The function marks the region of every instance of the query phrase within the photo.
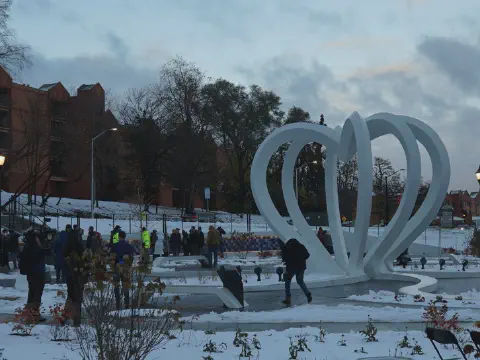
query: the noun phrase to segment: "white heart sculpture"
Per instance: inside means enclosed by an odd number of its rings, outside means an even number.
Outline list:
[[[334,129],[309,123],[297,123],[284,126],[276,130],[263,141],[256,153],[251,170],[251,187],[258,209],[272,229],[285,241],[291,238],[296,238],[306,246],[311,255],[308,266],[310,272],[335,275],[357,276],[365,273],[372,277],[376,277],[391,271],[392,260],[415,241],[438,213],[448,188],[450,176],[450,167],[448,155],[444,145],[436,133],[424,123],[414,118],[386,113],[379,113],[364,119],[355,111],[345,122],[343,129],[339,127]],[[371,210],[373,174],[371,140],[387,134],[392,134],[399,140],[406,154],[408,175],[404,194],[398,209],[380,238],[375,239],[365,258],[363,257],[367,244]],[[293,172],[298,155],[305,145],[312,142],[320,143],[326,146],[325,182],[328,218],[335,254],[334,260],[320,242],[301,212],[295,195],[293,183]],[[337,176],[337,159],[348,161],[356,154],[358,155],[358,186],[357,211],[354,230],[351,234],[342,230],[338,201]],[[282,171],[282,186],[285,202],[295,228],[291,227],[279,213],[273,203],[268,191],[266,177],[269,161],[279,147],[286,143],[291,143],[285,155]],[[415,204],[421,179],[421,167],[418,141],[425,147],[431,159],[433,169],[430,189],[420,209],[411,217]],[[347,256],[347,244],[351,256]]]

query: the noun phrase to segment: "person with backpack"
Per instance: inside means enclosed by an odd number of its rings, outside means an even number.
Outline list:
[[[281,302],[289,307],[291,304],[291,282],[294,275],[298,284],[307,298],[308,303],[311,303],[312,299],[312,295],[306,286],[304,280],[304,273],[306,269],[306,261],[310,256],[310,255],[305,246],[296,239],[292,238],[284,245],[281,252],[282,260],[286,266],[286,272],[284,276],[285,282],[285,300]]]
[[[38,313],[39,321],[45,321],[45,318],[40,315],[40,306],[45,284],[45,257],[50,255],[51,251],[51,248],[47,247],[44,241],[42,241],[42,236],[40,232],[31,230],[25,234],[25,244],[21,253],[20,254],[20,273],[27,276],[28,290],[28,295],[26,307]]]

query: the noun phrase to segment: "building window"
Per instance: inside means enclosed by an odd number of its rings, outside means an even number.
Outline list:
[[[10,104],[9,93],[9,89],[7,88],[0,88],[0,106],[4,106],[8,107]]]

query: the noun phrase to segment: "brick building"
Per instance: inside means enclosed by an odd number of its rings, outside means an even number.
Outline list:
[[[13,193],[17,192],[87,199],[90,197],[90,142],[93,135],[107,128],[118,126],[118,122],[109,110],[105,111],[105,93],[100,84],[83,85],[78,88],[76,96],[71,96],[61,83],[46,84],[37,89],[29,86],[13,82],[11,76],[0,66],[0,153],[8,156],[2,178],[2,189]],[[101,171],[98,176],[104,175]]]
[[[95,142],[95,171],[96,193],[98,200],[124,201],[137,201],[136,191],[122,180],[126,170],[123,158],[126,147],[122,143],[122,134],[124,130],[118,124],[117,120],[110,110],[105,109],[105,92],[100,84],[83,85],[78,88],[75,95],[70,95],[61,82],[45,84],[37,88],[13,82],[11,76],[0,66],[0,154],[8,156],[2,172],[1,189],[12,193],[25,193],[82,199],[90,199],[91,165],[91,138],[106,129],[120,127],[116,133],[108,132]],[[183,207],[185,197],[174,187],[169,184],[161,184],[152,203],[157,205]],[[203,189],[196,189],[193,204],[197,208],[205,208]],[[221,205],[212,187],[210,206],[213,210]]]
[[[454,211],[454,216],[464,218],[467,223],[471,223],[472,219],[472,216],[480,216],[480,192],[469,192],[465,190],[452,190],[446,196],[446,201],[449,205],[453,207]]]

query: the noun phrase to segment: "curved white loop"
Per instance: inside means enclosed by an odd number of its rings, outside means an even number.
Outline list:
[[[284,240],[295,237],[303,243],[312,255],[309,261],[309,270],[332,275],[358,273],[364,269],[372,277],[379,276],[391,269],[390,265],[394,257],[412,244],[438,213],[448,188],[450,173],[449,159],[444,145],[438,136],[429,126],[414,118],[386,113],[375,114],[364,120],[354,112],[346,121],[343,128],[332,129],[314,124],[302,123],[291,124],[278,129],[268,136],[260,146],[253,161],[251,172],[251,183],[253,195],[259,210],[273,230]],[[405,192],[397,212],[382,236],[369,250],[365,259],[362,259],[368,235],[368,228],[371,210],[371,193],[373,178],[371,147],[371,140],[386,134],[392,134],[398,138],[406,154],[408,174]],[[303,216],[298,206],[293,185],[293,175],[296,159],[303,146],[311,142],[323,143],[327,148],[326,175],[326,193],[330,227],[336,256],[334,261],[320,243]],[[357,207],[357,215],[354,234],[349,234],[350,261],[347,257],[344,235],[342,231],[338,205],[337,172],[336,166],[337,156],[344,161],[348,160],[358,152],[359,176]],[[297,230],[287,224],[277,211],[269,195],[266,178],[267,170],[270,159],[281,145],[292,142],[285,156],[282,172],[282,185],[287,208],[296,226]],[[425,147],[431,159],[433,171],[430,189],[422,205],[409,221],[415,203],[421,172],[420,156],[417,141]]]
[[[428,193],[421,206],[410,220],[406,224],[395,242],[390,249],[385,260],[388,267],[391,268],[389,260],[392,260],[413,243],[429,225],[436,216],[443,203],[446,192],[447,194],[450,178],[450,165],[448,153],[442,141],[436,132],[426,124],[417,119],[406,116],[396,116],[397,120],[406,123],[412,131],[415,137],[425,148],[431,160],[432,166],[432,179]],[[387,113],[379,113],[371,116],[368,118],[385,118],[392,115]]]
[[[350,160],[357,152],[358,156],[358,186],[357,207],[354,232],[356,240],[349,243],[350,257],[349,264],[351,271],[363,271],[363,255],[365,251],[366,244],[370,222],[370,218],[372,199],[373,174],[372,169],[372,157],[371,144],[369,130],[363,118],[357,112],[353,112],[345,122],[341,136],[339,155],[340,159],[346,161]],[[339,230],[343,238],[343,230],[340,226]],[[338,193],[335,180],[335,193]],[[336,167],[335,169],[335,179],[336,177]]]
[[[339,208],[337,182],[337,156],[335,151],[327,149],[325,167],[325,185],[326,193],[327,210],[328,222],[331,234],[335,256],[335,260],[339,266],[347,272],[348,270],[348,259],[346,246],[343,231],[341,225],[341,220]]]
[[[392,247],[408,221],[414,208],[418,193],[418,189],[421,181],[421,169],[420,154],[417,142],[412,131],[404,121],[402,121],[395,115],[390,114],[388,117],[370,117],[365,121],[370,131],[371,140],[386,134],[393,134],[400,142],[406,155],[408,174],[404,193],[400,204],[395,214],[382,235],[375,245],[369,251],[365,259],[365,271],[371,276],[385,270],[383,265],[387,254]]]
[[[285,241],[291,238],[296,238],[306,246],[311,255],[308,267],[310,271],[322,273],[337,274],[344,274],[345,272],[337,264],[320,243],[316,237],[304,236],[300,231],[308,235],[308,233],[301,224],[301,221],[295,224],[299,228],[299,232],[295,231],[292,227],[288,225],[278,212],[273,203],[269,194],[266,179],[267,170],[270,159],[281,145],[295,140],[296,142],[306,144],[310,142],[318,142],[335,151],[338,149],[338,137],[335,131],[329,128],[312,124],[298,123],[288,125],[276,130],[263,141],[256,153],[252,164],[251,173],[251,182],[252,192],[258,208],[260,212],[273,230]],[[287,179],[287,183],[282,183],[282,188],[287,198],[291,200],[293,189],[293,175]],[[297,206],[298,212],[294,208],[290,215],[297,217],[300,211]],[[293,169],[294,161],[293,166],[289,166],[291,172]],[[289,194],[287,187],[292,193]],[[290,186],[286,185],[290,182]]]
[[[302,213],[299,206],[294,189],[293,176],[292,176],[295,172],[296,161],[300,152],[306,144],[303,142],[294,141],[290,145],[284,156],[282,171],[282,187],[286,206],[290,216],[297,230],[301,236],[302,242],[315,243],[319,243],[319,240]],[[322,257],[330,256],[327,251],[323,246],[319,246],[322,253]],[[339,263],[339,262],[336,256],[335,259],[339,266],[345,271],[347,271],[346,263]],[[329,224],[331,224],[330,217],[331,212],[328,210],[329,218]],[[346,258],[346,249],[344,249],[345,256]],[[331,239],[335,239],[333,235]]]

